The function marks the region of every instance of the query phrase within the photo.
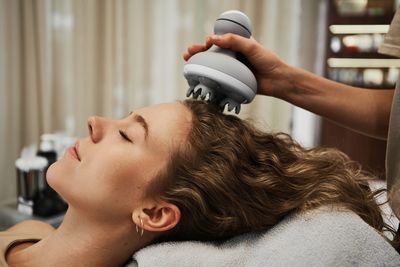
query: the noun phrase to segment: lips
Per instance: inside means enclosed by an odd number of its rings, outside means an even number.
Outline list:
[[[78,140],[75,144],[74,149],[76,155],[79,161],[81,161],[81,160],[79,152],[79,142]]]
[[[68,149],[69,154],[74,158],[79,161],[81,161],[81,159],[79,153],[79,147],[78,142],[75,144],[76,145],[69,148]]]

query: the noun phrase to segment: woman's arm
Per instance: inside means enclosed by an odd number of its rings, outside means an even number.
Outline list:
[[[275,96],[303,108],[329,119],[345,127],[370,136],[383,139],[387,137],[391,107],[394,91],[393,89],[378,90],[355,87],[332,81],[296,67],[289,66],[283,69],[284,75],[289,84],[287,89],[283,90],[277,90]]]
[[[206,50],[213,44],[242,53],[248,60],[257,79],[258,87],[258,94],[277,97],[284,100],[334,121],[346,127],[367,135],[384,139],[387,135],[391,105],[394,90],[374,90],[354,87],[332,81],[316,75],[302,69],[285,64],[280,58],[253,39],[249,39],[233,34],[226,34],[221,36],[215,35],[208,37],[205,45],[192,45],[184,55],[184,59],[187,60],[194,54]]]

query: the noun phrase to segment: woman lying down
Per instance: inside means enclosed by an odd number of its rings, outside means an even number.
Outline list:
[[[369,176],[360,171],[344,154],[336,150],[320,148],[305,149],[298,145],[288,135],[262,132],[249,123],[233,115],[224,115],[203,101],[187,101],[156,105],[140,109],[121,120],[113,120],[99,117],[89,117],[89,136],[78,141],[75,146],[67,150],[64,156],[50,167],[47,174],[47,183],[68,202],[69,206],[62,223],[57,230],[42,222],[28,221],[16,225],[0,234],[0,244],[2,251],[0,266],[121,266],[137,251],[153,243],[171,240],[223,240],[250,231],[271,229],[288,215],[304,213],[323,207],[327,209],[356,214],[362,224],[369,225],[367,235],[376,235],[390,260],[400,263],[399,257],[394,249],[384,237],[383,230],[393,231],[383,221],[380,210],[373,198],[380,192],[370,192],[368,185]]]

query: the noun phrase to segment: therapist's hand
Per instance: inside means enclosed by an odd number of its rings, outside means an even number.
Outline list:
[[[252,70],[256,77],[258,87],[257,94],[279,97],[288,89],[290,89],[291,85],[289,74],[290,67],[286,64],[275,54],[269,50],[266,49],[255,40],[242,37],[234,34],[229,33],[221,36],[215,35],[208,36],[205,44],[190,46],[183,56],[186,61],[193,55],[206,50],[212,46],[213,44],[223,48],[229,49],[240,53],[246,57],[251,66]]]

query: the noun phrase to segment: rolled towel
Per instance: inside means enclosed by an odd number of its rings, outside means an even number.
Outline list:
[[[283,266],[391,266],[400,266],[400,256],[395,250],[378,232],[363,221],[359,216],[352,212],[323,207],[309,212],[290,214],[279,223],[269,230],[248,233],[235,237],[223,242],[202,242],[196,241],[168,242],[151,245],[136,252],[133,257],[129,267],[136,266],[142,267],[151,266]]]

